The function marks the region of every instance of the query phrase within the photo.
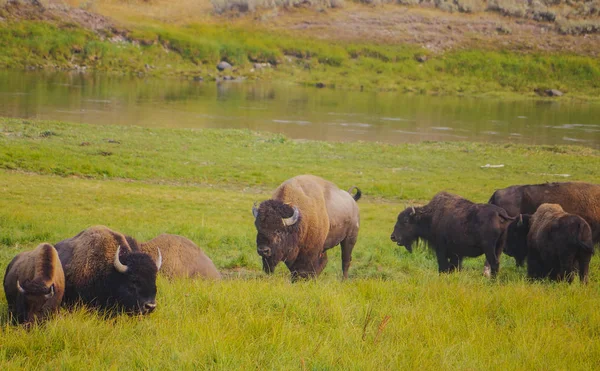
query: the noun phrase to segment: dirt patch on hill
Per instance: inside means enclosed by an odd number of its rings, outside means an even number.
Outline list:
[[[118,29],[114,21],[107,17],[88,11],[79,8],[75,8],[65,5],[60,1],[52,1],[41,3],[37,1],[22,1],[16,2],[10,1],[4,7],[0,7],[0,16],[6,20],[39,20],[68,22],[76,24],[82,27],[96,32],[117,31]]]
[[[356,6],[307,17],[302,11],[296,14],[289,13],[284,16],[272,17],[263,15],[263,21],[277,29],[293,30],[320,39],[358,41],[398,44],[406,43],[420,45],[434,52],[440,52],[452,49],[477,47],[488,49],[520,50],[524,51],[569,52],[585,55],[598,56],[600,52],[600,34],[577,35],[579,36],[561,34],[554,23],[504,17],[492,13],[460,14],[431,10],[393,6],[371,8],[362,6]]]

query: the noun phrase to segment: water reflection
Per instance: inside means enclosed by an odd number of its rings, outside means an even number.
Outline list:
[[[242,128],[280,132],[294,138],[329,140],[353,140],[380,141],[393,143],[444,140],[490,141],[541,144],[575,144],[600,148],[600,104],[537,101],[516,102],[454,97],[405,96],[400,94],[335,91],[326,89],[305,88],[291,85],[228,82],[219,84],[177,80],[143,79],[92,74],[1,71],[0,76],[0,115],[6,116],[51,119],[98,124],[134,125],[151,127],[224,128]]]

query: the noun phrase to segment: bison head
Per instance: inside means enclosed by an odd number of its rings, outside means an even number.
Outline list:
[[[152,312],[156,306],[156,277],[162,263],[162,257],[159,249],[159,256],[156,262],[148,254],[140,252],[131,252],[121,253],[120,246],[115,253],[113,264],[114,268],[108,278],[105,287],[112,291],[108,297],[107,306],[115,306],[129,313],[137,313],[146,314]]]
[[[420,208],[410,207],[399,213],[393,232],[390,237],[393,242],[400,246],[405,246],[408,252],[412,252],[412,244],[418,239],[420,234],[419,232],[420,226],[421,212]]]
[[[26,280],[21,283],[17,280],[16,286],[17,284],[18,294],[16,304],[17,322],[27,324],[42,320],[47,315],[49,311],[46,304],[55,294],[55,287],[53,283],[48,284],[40,280],[36,279],[34,280]]]
[[[530,219],[531,215],[525,214],[520,214],[518,218],[510,223],[507,229],[507,233],[504,251],[505,254],[514,258],[515,258],[517,266],[523,266],[526,257],[528,253],[527,238],[530,226]]]
[[[299,229],[301,218],[301,214],[298,208],[289,205],[277,200],[268,200],[261,203],[258,208],[253,207],[253,212],[255,219],[255,226],[257,230],[257,252],[262,257],[263,269],[266,273],[272,273],[276,265],[281,261],[294,260],[298,253]]]

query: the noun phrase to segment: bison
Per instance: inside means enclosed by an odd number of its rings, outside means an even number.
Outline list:
[[[153,239],[139,244],[133,238],[126,236],[127,240],[134,251],[140,251],[149,254],[154,260],[158,259],[159,251],[162,255],[162,265],[160,273],[168,278],[204,278],[217,280],[222,277],[210,258],[193,242],[185,237],[169,234],[161,234]]]
[[[317,277],[327,264],[327,250],[339,244],[342,250],[342,267],[344,280],[348,277],[348,272],[359,229],[359,210],[356,202],[361,196],[361,191],[353,186],[348,192],[341,190],[333,183],[313,175],[300,175],[283,182],[274,192],[272,198],[254,206],[252,210],[255,219],[257,252],[262,257],[263,269],[268,274],[272,273],[279,262],[283,261],[290,270],[293,282],[298,278]],[[355,188],[356,192],[353,197],[351,193]]]
[[[495,191],[488,202],[503,208],[512,216],[517,216],[520,214],[534,214],[540,205],[544,203],[549,203],[558,204],[567,212],[581,216],[589,225],[592,231],[592,240],[596,243],[600,243],[600,185],[593,184],[582,182],[557,182],[533,185],[518,185],[509,187]]]
[[[86,304],[106,309],[114,309],[123,310],[129,313],[139,313],[144,314],[152,312],[156,306],[156,277],[162,263],[162,259],[159,250],[156,262],[146,253],[133,251],[126,240],[125,236],[104,226],[94,226],[83,231],[74,237],[61,241],[55,245],[65,273],[66,286],[65,291],[65,302],[70,303],[80,300]]]
[[[62,267],[57,252],[53,246],[47,243],[42,243],[34,250],[20,253],[8,264],[4,279],[4,290],[8,304],[9,314],[17,323],[30,324],[36,321],[42,321],[58,310],[63,298],[65,283],[65,279]]]
[[[574,274],[578,271],[580,280],[586,284],[588,277],[589,264],[593,253],[592,233],[589,224],[579,216],[565,212],[559,204],[542,204],[533,215],[519,218],[522,222],[517,222],[517,226],[508,230],[507,243],[511,242],[510,248],[515,256],[520,258],[527,256],[527,263],[528,277],[535,279],[549,278],[556,281],[565,279],[572,283]]]
[[[514,219],[508,215],[504,209],[493,205],[485,204],[477,204],[458,196],[445,192],[440,192],[426,205],[422,207],[411,207],[406,209],[399,214],[391,237],[392,241],[404,246],[411,253],[413,243],[420,238],[427,241],[436,253],[439,272],[450,272],[461,268],[461,264],[464,257],[475,257],[484,254],[491,267],[491,273],[494,277],[499,269],[499,258],[503,249],[506,229],[510,221]]]

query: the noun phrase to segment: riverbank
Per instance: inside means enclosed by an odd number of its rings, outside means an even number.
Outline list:
[[[526,38],[523,33],[530,28],[518,26],[521,31],[509,34],[495,30],[508,22],[517,22],[511,19],[499,21],[493,14],[489,25],[471,35],[466,31],[472,28],[467,15],[461,17],[444,13],[444,27],[435,26],[432,32],[419,33],[419,29],[390,31],[390,35],[427,35],[443,42],[437,44],[428,39],[384,39],[374,28],[371,39],[363,33],[350,37],[342,36],[351,34],[335,27],[351,21],[339,21],[341,13],[305,14],[314,10],[306,10],[258,21],[254,18],[226,18],[205,14],[182,23],[143,13],[134,17],[134,10],[144,6],[138,2],[134,7],[107,2],[97,4],[99,21],[79,23],[73,21],[75,16],[56,16],[35,20],[28,20],[32,15],[8,16],[0,24],[0,67],[26,69],[69,69],[85,73],[90,70],[145,76],[171,76],[199,81],[240,80],[286,81],[304,85],[340,89],[390,91],[419,94],[538,98],[557,91],[565,95],[561,99],[599,100],[600,94],[600,62],[593,54],[596,35],[560,35],[554,31],[546,31],[553,42],[537,49],[532,41],[540,38],[538,27]],[[376,10],[356,4],[358,12],[351,12],[365,17],[356,24],[371,24],[370,19],[378,19]],[[417,8],[407,15],[405,10],[399,16],[416,16],[424,24],[437,17]],[[306,27],[297,27],[303,15],[315,19]],[[393,18],[372,27],[385,31]],[[220,72],[216,67],[223,60],[231,66]],[[445,41],[448,34],[462,35]],[[114,19],[107,17],[108,12],[116,15]],[[327,23],[326,19],[338,21]]]
[[[280,135],[242,130],[204,130],[103,126],[0,118],[0,189],[2,193],[0,248],[0,275],[13,256],[44,241],[55,242],[76,234],[90,225],[103,224],[144,241],[164,232],[185,235],[204,249],[227,278],[221,282],[158,280],[157,310],[149,316],[105,318],[85,308],[64,311],[44,325],[26,330],[6,324],[6,299],[0,293],[0,369],[5,370],[48,368],[159,368],[270,369],[315,368],[345,369],[424,368],[526,369],[593,368],[600,358],[597,338],[600,259],[592,258],[589,284],[528,283],[512,259],[503,256],[499,278],[493,282],[482,276],[483,258],[466,259],[462,272],[439,276],[434,256],[422,247],[410,254],[388,240],[398,212],[408,205],[423,203],[440,190],[447,190],[484,203],[496,188],[513,184],[563,180],[555,174],[569,172],[572,179],[599,183],[600,151],[576,146],[539,146],[430,142],[418,144],[343,143],[293,140]],[[291,284],[284,265],[270,278],[260,272],[251,209],[253,202],[267,199],[274,188],[285,179],[303,173],[314,173],[332,180],[342,188],[361,187],[361,227],[348,282],[341,282],[341,259],[338,247],[330,252],[328,266],[318,280]],[[502,161],[504,168],[481,168]]]

